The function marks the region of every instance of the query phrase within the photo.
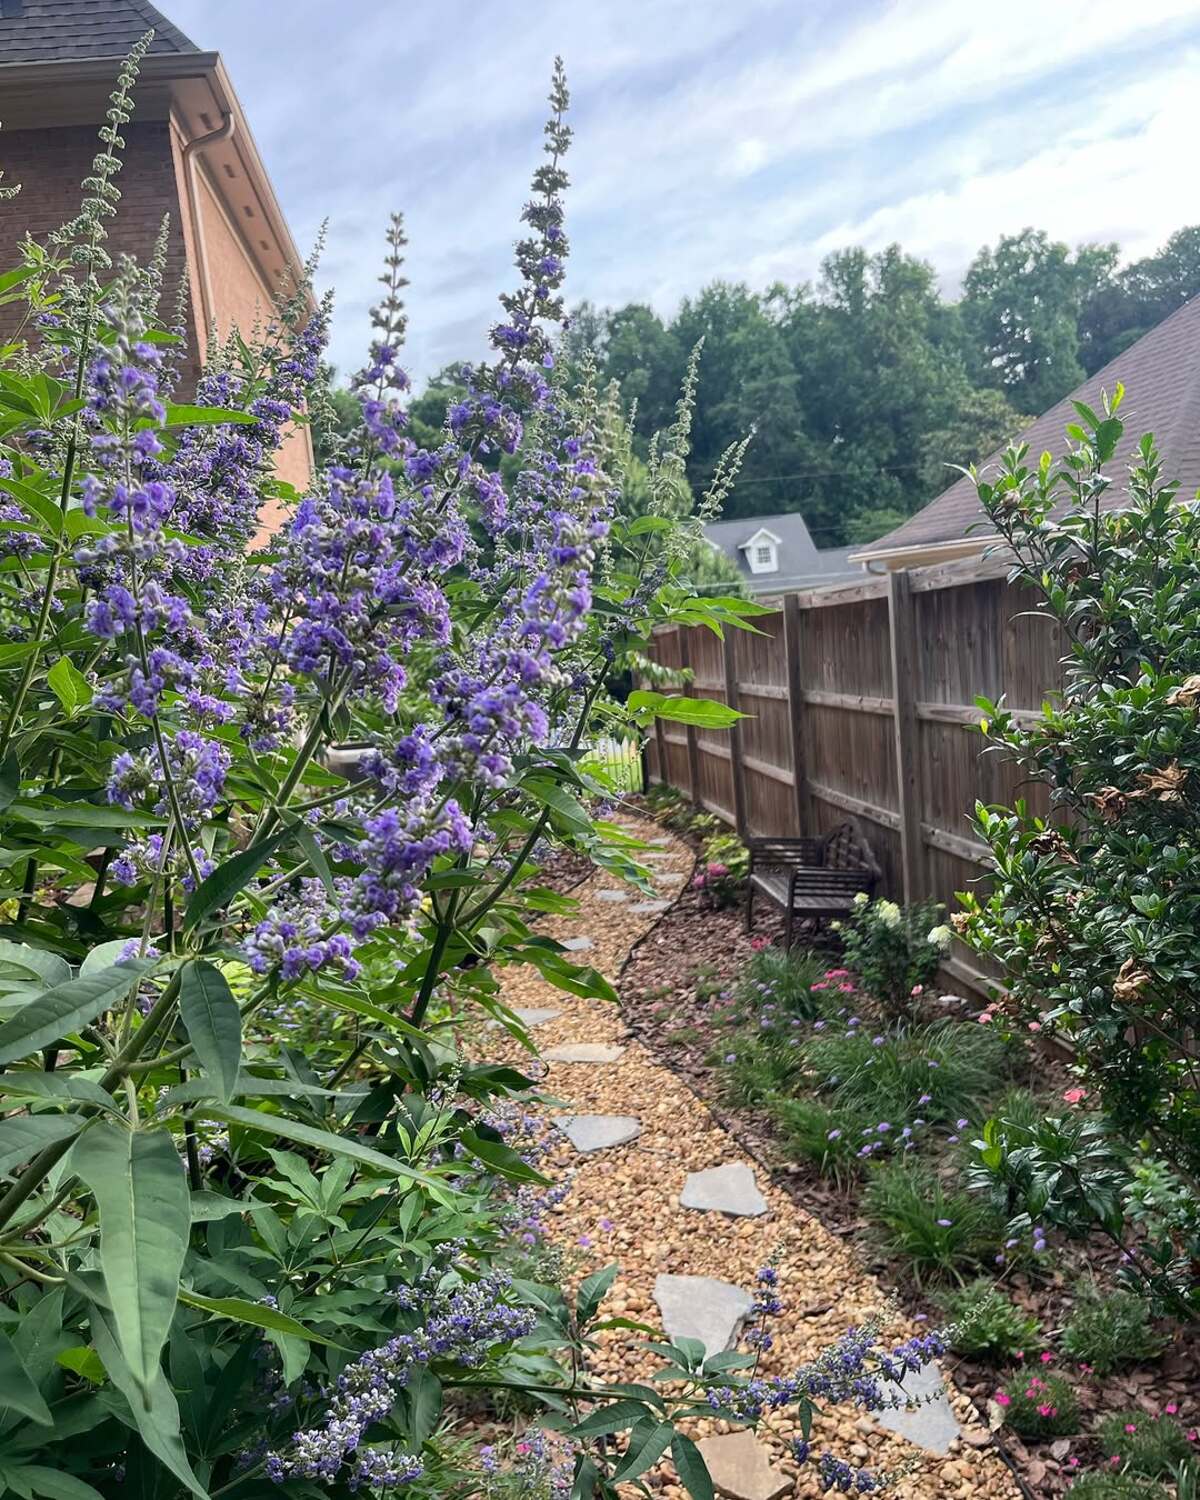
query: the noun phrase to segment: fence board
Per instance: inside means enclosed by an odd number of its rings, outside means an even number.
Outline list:
[[[693,668],[689,692],[732,705],[748,715],[733,732],[660,726],[649,754],[651,778],[667,782],[749,835],[821,833],[851,814],[860,820],[882,866],[884,892],[911,900],[927,894],[954,911],[957,890],[987,890],[987,854],[968,822],[976,802],[1010,804],[1020,796],[1043,816],[1048,809],[1047,789],[995,754],[982,755],[977,698],[1000,699],[1020,717],[1032,717],[1061,685],[1062,636],[1052,621],[1033,613],[1033,597],[1005,579],[1007,562],[991,557],[785,595],[779,610],[755,619],[757,633],[734,630],[723,644],[704,628],[664,629],[655,636],[651,653],[666,666]],[[973,956],[957,949],[950,967],[957,978],[988,979]]]

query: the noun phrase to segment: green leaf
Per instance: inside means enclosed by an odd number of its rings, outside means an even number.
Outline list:
[[[603,1435],[632,1427],[646,1416],[646,1407],[641,1401],[630,1399],[621,1399],[599,1408],[568,1430],[570,1435],[579,1437]]]
[[[103,1363],[92,1347],[84,1345],[65,1350],[55,1356],[56,1363],[95,1385],[105,1382],[106,1374]]]
[[[47,674],[47,682],[68,714],[72,715],[78,707],[86,705],[92,701],[93,691],[86,679],[71,662],[69,658],[63,656],[52,666]]]
[[[340,1349],[346,1348],[315,1332],[299,1321],[266,1305],[238,1298],[212,1298],[184,1289],[179,1289],[179,1301],[190,1307],[238,1322],[281,1333],[305,1341]]]
[[[26,1368],[7,1334],[0,1330],[0,1406],[16,1411],[42,1425],[53,1426],[53,1418],[35,1382]]]
[[[235,1093],[238,1082],[242,1045],[241,1017],[237,1002],[223,974],[213,965],[202,959],[186,964],[181,973],[180,1014],[191,1042],[207,1078],[216,1085],[218,1097],[226,1104]]]
[[[91,1192],[99,1208],[101,1269],[112,1307],[120,1348],[134,1379],[146,1394],[159,1370],[159,1358],[174,1313],[191,1223],[190,1201],[184,1168],[170,1133],[163,1129],[129,1130],[105,1120],[91,1127],[73,1149],[72,1166]]]
[[[337,893],[329,863],[317,838],[311,829],[303,825],[298,825],[295,831],[297,844],[314,872],[330,895],[336,897]]]
[[[473,1129],[465,1129],[458,1138],[466,1150],[497,1172],[510,1180],[546,1184],[549,1180],[526,1163],[517,1152],[502,1141],[490,1139]]]
[[[68,1104],[88,1104],[111,1113],[120,1113],[112,1096],[91,1079],[71,1072],[47,1073],[30,1069],[25,1069],[0,1074],[0,1097],[33,1098]]]
[[[156,960],[132,960],[85,977],[79,978],[46,991],[0,1026],[0,1064],[7,1064],[48,1046],[89,1023],[123,997],[138,980],[154,968]]]
[[[227,905],[250,881],[269,857],[290,835],[292,831],[289,826],[252,845],[224,862],[202,881],[191,896],[185,913],[183,926],[185,930],[195,926],[212,912]]]
[[[56,500],[42,493],[29,483],[13,478],[0,477],[0,488],[14,497],[30,515],[33,528],[43,535],[57,537],[63,529],[63,515]]]
[[[29,945],[0,940],[0,982],[13,978],[22,983],[41,981],[41,987],[46,988],[66,983],[73,977],[69,963],[59,955]]]
[[[163,425],[167,427],[206,425],[251,424],[257,420],[251,413],[235,409],[183,404],[167,404]]]
[[[331,1154],[345,1156],[387,1174],[405,1178],[428,1187],[433,1186],[432,1180],[425,1175],[365,1145],[356,1137],[342,1136],[306,1125],[275,1114],[228,1105],[219,1107],[204,1107],[203,1112],[205,1118],[238,1125],[273,1136],[294,1141]]]
[[[586,1277],[579,1287],[576,1301],[578,1323],[584,1327],[590,1324],[617,1276],[619,1272],[619,1266],[614,1263]]]
[[[251,1202],[228,1198],[216,1193],[206,1191],[192,1192],[190,1199],[192,1223],[208,1222],[244,1212],[253,1206]]]
[[[634,1479],[655,1464],[671,1443],[675,1432],[673,1423],[666,1421],[660,1422],[648,1417],[633,1429],[625,1455],[613,1476],[613,1484]]]
[[[656,717],[675,722],[706,728],[726,728],[747,716],[724,704],[711,699],[681,696],[669,696],[640,689],[631,694],[627,703],[629,710],[640,718]]]
[[[19,1466],[4,1465],[0,1475],[9,1488],[22,1495],[31,1494],[44,1496],[51,1500],[105,1500],[100,1492],[84,1481],[69,1473],[34,1464],[23,1464]]]
[[[156,1368],[148,1390],[140,1389],[125,1361],[104,1317],[93,1309],[91,1320],[93,1343],[109,1377],[128,1403],[133,1423],[148,1448],[199,1500],[209,1500],[208,1494],[191,1469],[181,1438],[178,1403],[163,1372]]]
[[[671,1454],[680,1480],[694,1500],[713,1500],[714,1490],[712,1481],[703,1458],[694,1442],[683,1434],[677,1432],[671,1440]]]
[[[0,765],[0,811],[8,807],[15,799],[19,793],[21,777],[20,765],[14,750],[9,752]]]
[[[43,1149],[78,1134],[85,1122],[82,1118],[70,1115],[44,1114],[35,1116],[25,1115],[13,1115],[0,1120],[0,1175],[7,1175],[16,1168],[25,1165]]]

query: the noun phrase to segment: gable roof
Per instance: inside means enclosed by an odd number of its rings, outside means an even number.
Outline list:
[[[198,53],[197,46],[147,0],[19,0],[14,4],[6,4],[0,19],[0,66],[53,61],[74,61],[123,57],[150,28],[156,33],[150,47],[151,53]]]
[[[1102,392],[1112,392],[1119,380],[1127,390],[1119,414],[1126,428],[1110,467],[1115,480],[1103,498],[1106,510],[1126,503],[1124,477],[1142,433],[1153,432],[1164,460],[1164,476],[1179,480],[1185,498],[1200,488],[1200,299],[1199,295],[1175,311],[1018,434],[1016,441],[1028,443],[1032,463],[1046,450],[1057,456],[1065,451],[1065,426],[1079,419],[1071,403],[1078,400],[1100,410]],[[867,546],[853,550],[852,557],[863,560],[908,548],[924,548],[961,540],[984,517],[973,482],[964,475],[899,527]],[[979,469],[995,468],[1004,452],[999,448]],[[974,532],[982,548],[987,538],[982,532]]]
[[[764,539],[777,546],[782,544],[783,538],[764,526],[760,526],[755,532],[737,545],[740,550],[744,550]]]
[[[774,594],[794,589],[861,576],[861,570],[848,563],[845,549],[817,549],[802,514],[797,511],[709,523],[704,528],[705,537],[736,566],[751,592]],[[745,549],[764,534],[772,538],[778,549],[778,569],[768,573],[755,573],[749,568]]]

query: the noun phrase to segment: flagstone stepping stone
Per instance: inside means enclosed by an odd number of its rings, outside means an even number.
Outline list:
[[[528,1028],[548,1023],[560,1017],[561,1011],[556,1009],[531,1007],[532,1008],[513,1007],[513,1014]]]
[[[546,1051],[541,1054],[545,1061],[567,1063],[614,1063],[620,1060],[625,1050],[624,1046],[593,1043],[575,1043],[557,1046]]]
[[[601,889],[594,893],[598,900],[615,903],[628,901],[631,897],[627,891],[619,889]]]
[[[680,1198],[681,1207],[740,1216],[759,1216],[767,1211],[767,1203],[756,1184],[753,1171],[745,1164],[729,1163],[723,1165],[688,1174]]]
[[[668,909],[670,901],[659,899],[650,899],[630,905],[630,912],[634,914],[656,914]]]
[[[664,1328],[670,1338],[691,1337],[703,1343],[707,1357],[731,1348],[753,1309],[753,1299],[745,1290],[729,1282],[703,1276],[658,1274],[654,1287],[654,1298],[660,1310]]]
[[[616,1115],[583,1114],[559,1117],[554,1123],[567,1137],[579,1152],[588,1153],[622,1145],[637,1139],[641,1132],[641,1123],[636,1117]]]
[[[568,952],[579,952],[591,949],[594,945],[593,938],[583,935],[578,935],[563,941],[562,946]]]
[[[698,1446],[707,1466],[716,1491],[730,1500],[777,1500],[792,1489],[792,1479],[771,1465],[769,1451],[747,1428],[729,1434],[710,1437],[699,1442]]]
[[[886,1408],[874,1413],[875,1421],[917,1446],[944,1455],[962,1430],[947,1397],[940,1372],[935,1365],[927,1365],[917,1372],[906,1375],[903,1385],[885,1384],[885,1391],[890,1395],[894,1393],[920,1402],[913,1407]]]

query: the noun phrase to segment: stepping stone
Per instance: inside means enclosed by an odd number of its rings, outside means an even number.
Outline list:
[[[733,1347],[745,1322],[753,1310],[753,1298],[743,1289],[729,1282],[703,1276],[659,1274],[655,1280],[654,1297],[662,1316],[664,1328],[670,1338],[689,1337],[703,1342],[707,1357]]]
[[[739,1216],[758,1216],[766,1212],[767,1203],[756,1184],[753,1171],[743,1164],[729,1163],[723,1165],[688,1174],[680,1199],[681,1206],[689,1209],[718,1212]]]
[[[556,1019],[561,1015],[561,1011],[550,1008],[531,1008],[513,1007],[513,1013],[527,1028],[545,1024]]]
[[[640,1121],[633,1116],[585,1114],[559,1117],[554,1122],[580,1153],[588,1153],[622,1145],[637,1139],[641,1133]]]
[[[634,914],[657,914],[667,909],[671,903],[662,899],[649,899],[630,905],[630,912]]]
[[[578,1043],[558,1046],[541,1053],[544,1060],[553,1062],[594,1064],[614,1063],[620,1060],[625,1050],[623,1046],[592,1043]]]
[[[793,1480],[771,1465],[769,1450],[757,1440],[753,1432],[743,1429],[726,1435],[714,1436],[700,1441],[698,1445],[717,1492],[731,1500],[777,1500],[791,1490]]]
[[[911,1407],[887,1408],[873,1413],[875,1420],[882,1426],[921,1448],[940,1454],[947,1453],[953,1440],[961,1435],[960,1426],[947,1397],[940,1372],[935,1365],[927,1365],[917,1372],[906,1375],[903,1385],[884,1383],[885,1394],[920,1400],[920,1404]]]
[[[616,903],[629,901],[630,897],[627,891],[619,889],[603,889],[595,892],[596,899],[603,901]]]
[[[562,947],[569,952],[579,952],[589,950],[594,946],[593,939],[587,936],[581,935],[563,940]]]

